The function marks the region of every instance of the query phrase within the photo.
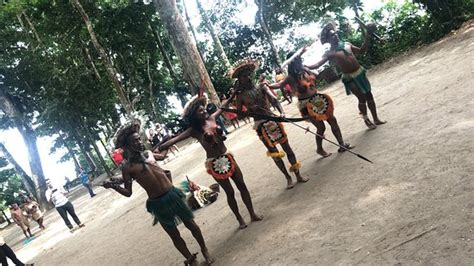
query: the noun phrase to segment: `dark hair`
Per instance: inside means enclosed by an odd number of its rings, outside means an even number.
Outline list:
[[[211,114],[217,111],[217,106],[213,103],[209,103],[206,107],[206,111],[210,114]],[[221,98],[226,96],[224,95],[222,95]]]
[[[125,126],[118,131],[116,135],[115,144],[115,148],[123,148],[127,146],[129,136],[135,133],[139,133],[140,125],[140,124],[139,120],[133,120],[129,125]]]
[[[293,78],[297,80],[299,75],[303,70],[303,65],[301,56],[297,56],[297,57],[293,59],[293,60],[288,66],[288,75],[292,76]],[[294,55],[294,52],[292,52],[287,55],[287,59]]]
[[[202,126],[202,122],[196,117],[196,113],[199,108],[200,107],[204,105],[200,104],[194,104],[196,105],[192,106],[188,114],[185,118],[186,121],[188,125],[194,129],[199,132],[203,132]]]

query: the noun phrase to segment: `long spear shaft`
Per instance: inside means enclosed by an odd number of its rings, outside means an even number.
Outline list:
[[[354,152],[344,146],[341,145],[332,141],[317,133],[312,131],[308,128],[306,128],[290,120],[285,117],[280,117],[282,120],[292,124],[296,126],[301,129],[305,130],[305,132],[308,132],[314,135],[315,136],[319,137],[328,142],[339,147],[348,152],[368,162],[373,163],[372,161],[360,154]],[[258,107],[259,109],[264,110],[262,107]]]
[[[365,157],[360,154],[354,152],[344,146],[334,142],[317,133],[312,131],[308,128],[306,128],[296,123],[291,121],[284,118],[282,119],[314,135],[323,139],[332,144],[337,146],[354,155],[368,162],[373,163],[372,161]]]

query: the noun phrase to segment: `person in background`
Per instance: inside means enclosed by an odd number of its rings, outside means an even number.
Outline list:
[[[75,222],[80,228],[85,226],[79,219],[75,212],[74,207],[71,202],[67,199],[65,190],[61,188],[54,188],[50,180],[47,180],[47,184],[48,188],[45,193],[46,198],[48,201],[53,203],[61,217],[62,217],[67,227],[73,232],[73,226],[69,220],[67,213],[69,213]]]
[[[91,198],[97,195],[93,192],[93,191],[91,187],[90,180],[89,181],[89,176],[84,169],[81,168],[81,173],[80,171],[79,177],[81,181],[83,186],[87,189],[91,197]]]
[[[227,129],[226,128],[222,115],[219,115],[216,120],[216,121],[221,128],[223,129],[224,135],[228,135],[229,133]],[[206,107],[206,111],[210,114],[214,113],[216,112],[218,108],[217,107],[214,103],[208,103]],[[221,101],[225,100],[225,95],[222,95],[221,97]]]
[[[285,100],[290,104],[292,103],[292,90],[290,85],[288,84],[286,84],[281,90],[282,95]],[[282,69],[281,68],[277,68],[275,71],[275,82],[277,83],[283,81],[285,78],[285,74],[284,74]]]
[[[27,216],[24,215],[22,209],[20,208],[19,207],[17,203],[13,203],[10,207],[10,211],[12,219],[13,219],[18,226],[20,226],[23,232],[26,237],[26,239],[28,239],[33,236],[30,229],[30,224],[28,220]]]
[[[123,150],[119,148],[120,149],[115,149],[113,152],[112,156],[113,160],[116,165],[116,166],[120,166],[122,163],[124,158],[123,157]]]
[[[66,180],[64,187],[68,194],[70,191],[71,181],[69,177],[65,176],[65,182]]]
[[[25,210],[28,215],[28,217],[30,217],[35,221],[37,222],[41,230],[45,230],[45,226],[43,224],[43,213],[41,212],[39,204],[37,202],[30,199],[28,199],[24,206]]]
[[[159,141],[156,145],[153,146],[154,148],[158,146],[172,138],[170,131],[166,125],[163,125],[159,123],[156,123],[155,126],[155,131]],[[175,145],[173,145],[169,150],[173,155],[177,156],[177,152],[178,154],[180,152],[179,148]]]

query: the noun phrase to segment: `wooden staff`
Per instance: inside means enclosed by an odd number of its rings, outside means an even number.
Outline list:
[[[309,45],[299,49],[288,59],[282,63],[281,68],[283,68],[289,64],[297,57],[302,55],[308,49],[315,44],[318,40],[315,40]]]
[[[370,32],[369,28],[359,17],[355,17],[355,20],[365,29],[369,31],[372,35],[373,36],[378,40],[380,41],[384,41],[383,40],[378,34],[374,32]]]

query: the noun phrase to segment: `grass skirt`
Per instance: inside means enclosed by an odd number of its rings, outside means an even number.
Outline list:
[[[158,222],[165,226],[172,227],[176,227],[181,221],[185,221],[193,219],[194,217],[191,211],[186,204],[184,200],[185,198],[185,194],[175,186],[164,195],[158,198],[154,199],[148,199],[146,203],[146,207],[148,212],[152,214],[154,218],[153,225],[157,224]]]

